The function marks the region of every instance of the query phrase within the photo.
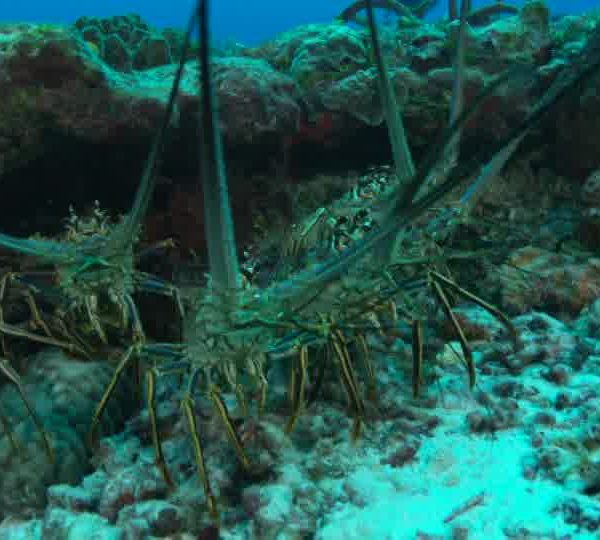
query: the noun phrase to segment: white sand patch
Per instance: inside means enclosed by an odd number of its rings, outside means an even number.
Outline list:
[[[560,516],[551,514],[551,510],[565,494],[561,487],[546,481],[530,481],[523,478],[521,461],[532,452],[528,439],[519,429],[499,432],[494,438],[477,435],[438,432],[434,438],[426,439],[420,449],[418,462],[396,469],[386,466],[359,469],[347,480],[351,486],[363,490],[366,504],[362,508],[352,504],[336,509],[327,515],[316,536],[317,540],[363,540],[367,539],[390,540],[415,539],[418,532],[449,537],[456,526],[470,530],[468,539],[505,539],[509,533],[523,528],[534,534],[550,538],[575,533],[574,528],[565,524]],[[443,523],[455,510],[478,496],[482,496],[482,501],[448,523]],[[596,535],[577,533],[573,538],[595,538]]]

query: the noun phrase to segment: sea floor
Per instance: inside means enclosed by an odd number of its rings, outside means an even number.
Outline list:
[[[470,391],[462,363],[438,357],[444,370],[419,401],[411,399],[405,374],[400,367],[401,350],[393,357],[378,354],[378,399],[357,442],[350,440],[351,423],[341,402],[316,403],[305,411],[291,437],[284,433],[286,416],[274,413],[246,422],[241,432],[257,463],[269,466],[269,474],[253,481],[243,477],[235,466],[235,456],[213,422],[202,423],[208,471],[221,508],[221,523],[218,534],[206,514],[204,497],[194,470],[191,445],[177,417],[177,395],[169,393],[159,412],[163,422],[170,417],[174,427],[164,445],[166,458],[179,487],[168,493],[154,464],[153,450],[147,438],[147,410],[130,420],[124,432],[103,440],[95,457],[96,470],[78,486],[51,486],[48,505],[43,516],[32,520],[6,519],[0,526],[0,539],[114,538],[333,539],[575,539],[600,538],[600,463],[596,456],[600,441],[599,385],[600,340],[589,335],[600,312],[600,300],[569,325],[537,311],[513,318],[522,340],[521,350],[507,353],[510,345],[498,335],[488,342],[473,343],[478,373],[476,387]],[[467,317],[482,324],[489,319],[479,307],[465,309]]]
[[[318,385],[316,399],[307,398],[291,433],[286,432],[290,417],[290,359],[273,362],[268,373],[268,400],[263,414],[258,413],[258,395],[250,395],[246,411],[232,394],[222,393],[231,418],[251,462],[248,471],[241,467],[225,425],[208,396],[197,395],[195,409],[208,477],[220,517],[211,516],[181,402],[185,386],[177,375],[160,378],[157,385],[157,415],[165,461],[174,483],[169,488],[157,464],[148,409],[144,406],[128,412],[120,404],[131,398],[131,386],[115,393],[109,418],[126,418],[124,429],[99,439],[90,462],[81,441],[68,447],[67,458],[89,469],[81,481],[50,486],[40,508],[14,503],[0,525],[0,540],[174,539],[229,540],[544,540],[600,538],[600,260],[591,253],[566,254],[518,243],[493,267],[488,261],[486,283],[468,279],[477,274],[477,262],[455,263],[453,271],[459,284],[483,297],[495,295],[511,322],[504,323],[482,304],[458,301],[452,309],[472,348],[476,379],[470,388],[466,359],[452,325],[424,286],[412,300],[431,314],[424,326],[424,360],[419,397],[414,397],[414,352],[410,329],[397,306],[390,304],[387,317],[397,326],[393,332],[377,332],[377,320],[366,338],[371,367],[357,354],[355,367],[365,405],[361,436],[353,438],[356,426],[338,361],[328,366],[321,384],[316,384],[317,348],[310,348],[307,394]],[[104,360],[92,367],[49,348],[28,359],[24,385],[36,396],[40,381],[50,386],[48,423],[79,410],[72,437],[82,439],[89,428],[89,419],[113,372]],[[334,221],[333,247],[345,250],[343,239],[355,240],[373,225],[372,214],[363,210],[385,191],[385,175],[371,173],[361,185],[330,206],[333,215],[351,209],[351,219]],[[22,485],[49,472],[41,451],[35,460],[6,461],[0,479],[23,500],[35,500]],[[257,251],[267,272],[272,272],[268,245],[263,243]],[[539,236],[558,225],[533,225]],[[11,495],[4,492],[1,499],[8,507]],[[25,423],[18,435],[27,439]],[[319,222],[310,215],[303,224]],[[72,400],[85,393],[85,403]]]

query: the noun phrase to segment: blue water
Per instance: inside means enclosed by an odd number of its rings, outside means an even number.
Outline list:
[[[282,31],[286,30],[299,24],[329,21],[345,7],[350,4],[350,0],[217,0],[212,2],[213,26],[216,40],[234,40],[250,45],[263,41]],[[38,21],[68,23],[83,15],[94,16],[107,16],[132,12],[138,13],[154,26],[183,26],[193,1],[189,0],[29,0],[25,2],[13,0],[2,0],[2,7],[0,11],[0,20]],[[548,2],[553,14],[580,13],[598,6],[597,0],[552,0]],[[439,0],[433,18],[442,16],[446,13],[447,0]],[[475,0],[475,6],[488,4],[490,0]],[[523,0],[512,2],[505,0],[516,5],[522,4]]]

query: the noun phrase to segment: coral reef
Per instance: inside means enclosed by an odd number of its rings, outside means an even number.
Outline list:
[[[53,484],[78,484],[91,469],[90,460],[91,452],[88,444],[89,420],[112,374],[111,366],[103,361],[90,362],[80,361],[67,357],[58,350],[46,350],[28,358],[27,375],[23,379],[22,383],[51,439],[56,462],[50,462],[44,450],[40,435],[32,426],[32,422],[13,386],[0,386],[0,410],[6,419],[10,419],[12,438],[4,428],[0,438],[0,464],[4,473],[0,476],[0,519],[30,517],[46,507],[47,501],[46,489]],[[107,413],[105,428],[107,434],[120,429],[136,404],[131,398],[131,384],[125,378],[123,383],[118,389]],[[19,451],[14,451],[13,444],[18,445]]]
[[[574,316],[600,295],[600,258],[591,257],[586,253],[579,257],[575,255],[559,254],[530,246],[522,248],[509,255],[505,264],[492,279],[498,284],[503,305],[511,311],[522,312],[534,309],[543,309],[546,313],[560,314],[564,317]],[[530,278],[535,274],[535,279]]]
[[[138,15],[134,14],[107,18],[81,17],[73,25],[80,33],[86,43],[106,64],[119,71],[130,72],[136,70],[143,70],[163,65],[175,63],[182,46],[184,33],[175,29],[158,30],[151,27]]]
[[[111,211],[131,210],[114,224],[95,203],[88,219],[71,212],[65,234],[48,239],[68,214],[57,207],[32,225],[36,238],[0,237],[3,247],[27,255],[3,258],[0,279],[0,348],[11,357],[0,379],[0,538],[258,538],[566,538],[595,533],[600,524],[596,502],[600,492],[597,373],[600,356],[600,261],[594,253],[600,164],[592,141],[579,150],[580,165],[548,158],[565,139],[560,126],[578,126],[598,113],[594,90],[600,28],[573,21],[552,22],[543,3],[531,0],[513,16],[487,20],[505,7],[488,8],[471,27],[465,10],[456,21],[388,27],[378,38],[370,1],[369,32],[339,23],[303,26],[254,49],[234,49],[210,58],[205,0],[199,1],[199,57],[172,59],[172,48],[184,38],[153,30],[135,16],[79,21],[76,28],[5,24],[0,31],[0,76],[6,83],[0,112],[11,126],[0,138],[6,194],[54,156],[85,148],[79,168],[61,159],[46,182],[63,187],[70,204],[84,204],[88,186],[103,180],[106,192],[119,191],[126,203],[109,205]],[[147,319],[170,325],[173,313],[158,304],[138,301],[142,281],[150,293],[172,293],[181,315],[175,337],[143,331]],[[398,94],[416,169],[400,175],[398,112],[390,95]],[[158,241],[174,247],[171,274],[177,288],[146,272],[147,257],[163,260]],[[44,428],[38,430],[19,388],[33,404]],[[377,152],[361,154],[353,171],[354,148],[375,147]],[[232,171],[231,204],[223,152]],[[114,154],[99,172],[89,163]],[[138,163],[150,139],[153,143],[144,167]],[[366,167],[390,160],[389,127],[394,166]],[[57,460],[43,451],[46,432]],[[29,217],[16,196],[7,203]],[[336,155],[335,169],[327,171],[326,155]],[[473,196],[482,179],[492,185]],[[132,206],[125,188],[137,188]],[[79,180],[80,200],[69,186]],[[568,115],[577,102],[582,115]],[[204,196],[196,188],[198,168]],[[149,210],[154,190],[158,207]],[[510,76],[495,78],[506,67]]]
[[[168,63],[125,73],[111,67],[82,36],[79,29],[28,24],[6,25],[2,26],[2,98],[0,107],[5,133],[0,136],[0,169],[14,198],[2,210],[4,230],[29,233],[46,228],[66,214],[70,203],[82,208],[96,201],[122,212],[134,188],[133,179],[144,147],[163,111],[174,66]],[[299,177],[316,165],[303,154],[317,154],[325,166],[334,161],[333,148],[360,158],[359,167],[379,159],[380,146],[369,143],[384,136],[381,113],[365,31],[336,23],[299,27],[257,48],[226,51],[214,59],[226,146],[234,162],[239,162],[240,176],[278,169],[278,181]],[[539,81],[534,95],[498,96],[486,106],[499,111],[512,108],[524,112],[584,44],[592,26],[591,18],[571,17],[548,24],[547,12],[531,1],[517,14],[469,31],[467,97],[474,96],[489,78],[515,62],[532,61],[538,65]],[[382,34],[390,70],[405,112],[408,132],[417,152],[424,150],[428,139],[443,125],[449,103],[449,69],[455,36],[454,26],[422,23],[415,27]],[[561,108],[549,122],[561,125],[547,141],[549,156],[562,155],[553,165],[561,176],[589,174],[599,165],[594,160],[592,128],[598,106],[591,92]],[[188,182],[194,160],[194,146],[180,142],[188,140],[194,127],[186,112],[174,125],[165,156],[168,182],[176,184]],[[197,76],[193,64],[187,65],[181,91],[181,107],[194,108]],[[137,18],[93,22],[103,28],[119,28],[121,23],[133,34]],[[486,133],[496,122],[472,122],[475,138],[499,135]],[[22,177],[35,178],[37,198],[20,188]],[[53,188],[55,176],[68,186],[69,199]],[[95,177],[85,168],[90,161],[98,163]],[[111,152],[116,145],[129,147],[127,154]],[[32,216],[36,219],[22,220],[13,209]],[[234,194],[238,174],[232,175]],[[311,130],[320,137],[303,136]]]

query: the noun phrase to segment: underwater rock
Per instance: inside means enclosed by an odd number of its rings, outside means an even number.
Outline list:
[[[100,70],[94,67],[91,53],[83,47],[67,28],[47,25],[21,23],[21,24],[0,24],[0,79],[1,83],[0,108],[0,174],[25,163],[45,152],[45,132],[52,124],[47,117],[43,104],[45,92],[54,92],[65,85],[87,89],[102,87],[104,77]]]
[[[176,506],[168,502],[160,500],[149,500],[124,508],[119,514],[117,525],[122,527],[129,535],[133,536],[137,534],[141,539],[149,536],[156,537],[161,537],[180,532],[183,526],[182,517],[182,511]]]
[[[87,538],[95,540],[125,540],[126,536],[123,530],[109,524],[107,521],[96,514],[88,513],[72,513],[56,508],[50,508],[46,513],[43,523],[43,528],[41,532],[40,539],[57,540],[67,538]],[[34,536],[29,538],[39,538]]]
[[[330,110],[339,113],[349,114],[368,126],[377,126],[383,124],[384,116],[378,96],[377,81],[377,73],[375,68],[369,68],[350,75],[343,79],[332,84],[326,89],[322,90],[321,99],[325,107]],[[390,79],[399,96],[405,96],[424,93],[426,84],[424,79],[406,68],[390,70]],[[414,107],[411,112],[415,114]]]
[[[600,340],[600,298],[584,309],[574,323],[574,327],[579,335],[588,336]]]
[[[549,49],[551,45],[549,26],[549,15],[546,7],[538,7],[538,2],[527,2],[516,16],[502,18],[476,29],[472,32],[469,47],[469,57],[489,73],[496,73],[514,61],[531,62],[541,64],[545,63],[550,59]]]
[[[116,520],[122,509],[131,505],[154,499],[164,498],[167,493],[167,487],[159,472],[151,461],[145,467],[138,465],[123,468],[117,476],[108,479],[104,487],[97,509],[98,513],[112,523]]]
[[[550,9],[544,0],[527,0],[522,7],[519,13],[519,19],[525,28],[530,31],[536,31],[546,36],[548,35],[550,24]]]
[[[600,141],[597,136],[597,127],[600,122],[600,96],[594,87],[590,86],[588,90],[567,99],[557,112],[554,127],[555,131],[554,140],[551,140],[552,146],[553,165],[557,172],[573,178],[584,178],[600,166]]]
[[[58,484],[50,486],[48,490],[48,507],[56,507],[69,510],[73,512],[82,512],[93,511],[97,508],[104,485],[106,482],[106,474],[100,471],[94,473],[83,479],[83,486],[74,486],[66,484]]]
[[[47,497],[46,490],[49,485],[58,483],[77,484],[91,468],[87,437],[93,413],[112,375],[112,367],[107,363],[78,361],[56,350],[49,350],[38,354],[28,360],[27,374],[22,377],[24,389],[51,440],[56,462],[51,463],[45,453],[40,434],[35,428],[20,398],[12,385],[3,384],[5,379],[0,379],[0,408],[10,427],[14,437],[14,442],[3,429],[0,439],[0,518],[30,516],[46,506]],[[131,410],[131,391],[128,384],[124,381],[108,404],[107,414],[103,418],[102,427],[108,434],[119,428]],[[15,442],[21,451],[15,451]]]
[[[405,41],[409,42],[407,54],[410,59],[410,67],[421,73],[440,66],[447,65],[447,55],[448,51],[447,42],[447,33],[443,30],[433,25],[425,24],[419,26],[416,30],[410,33],[410,39]],[[408,33],[410,31],[404,30]]]
[[[249,52],[268,61],[277,69],[289,74],[299,85],[303,99],[308,105],[308,117],[324,109],[342,117],[349,116],[359,121],[359,125],[379,126],[383,118],[372,61],[366,42],[366,33],[360,30],[335,23],[303,26]],[[389,70],[404,110],[411,142],[418,147],[445,123],[449,106],[447,85],[440,86],[436,77],[439,68],[450,72],[457,28],[456,23],[444,26],[423,23],[393,32],[387,29],[381,32]],[[468,54],[467,101],[477,94],[488,77],[499,74],[502,70],[518,61],[543,65],[550,59],[546,51],[550,45],[549,21],[544,18],[544,11],[532,2],[519,15],[500,20],[468,32]],[[509,96],[500,94],[491,100],[493,110],[517,109],[524,111],[531,103],[531,96]],[[348,136],[348,122],[338,122],[338,129]],[[333,131],[329,137],[343,136]],[[429,129],[421,129],[424,122]]]
[[[5,192],[12,196],[1,199],[2,230],[15,233],[57,232],[45,229],[48,223],[58,223],[67,215],[69,205],[84,206],[98,199],[111,210],[122,211],[129,203],[139,175],[139,165],[147,151],[150,139],[160,123],[176,66],[172,64],[142,71],[126,73],[112,69],[98,54],[97,48],[84,40],[78,30],[66,27],[34,24],[1,24],[0,29],[0,171]],[[242,140],[256,145],[262,137],[296,131],[300,108],[293,79],[273,69],[265,62],[249,58],[221,58],[215,60],[216,81],[223,112],[221,116],[228,143]],[[181,90],[180,122],[174,123],[175,139],[191,142],[170,147],[179,169],[187,162],[192,169],[197,149],[193,143],[196,125],[197,66],[193,62],[186,71]],[[32,196],[31,183],[36,186]]]
[[[600,529],[600,510],[594,500],[583,500],[573,497],[565,500],[556,506],[555,512],[561,514],[566,523],[576,525],[580,534],[595,533]]]
[[[482,356],[482,365],[499,364],[512,375],[519,375],[529,368],[534,368],[539,376],[549,382],[559,386],[564,385],[573,378],[573,373],[581,371],[584,366],[588,369],[595,359],[600,347],[600,342],[575,334],[568,325],[542,312],[533,312],[515,318],[514,323],[518,330],[522,346],[518,351],[509,351],[502,342],[485,343],[481,348]],[[496,394],[502,397],[523,397],[523,395],[513,395],[515,387],[514,383],[507,384],[501,383],[494,390]],[[576,406],[567,399],[562,406]],[[587,399],[583,394],[577,398],[578,407],[580,401]],[[547,410],[550,406],[550,402],[544,404]]]
[[[366,36],[365,32],[338,22],[327,24],[310,24],[297,27],[254,49],[249,50],[249,54],[267,60],[276,70],[291,74],[304,89],[310,90],[314,87],[339,79],[356,70],[369,64]]]
[[[272,68],[270,64],[264,60],[242,57],[221,57],[215,59],[213,65],[214,88],[218,99],[223,138],[229,144],[252,143],[256,144],[266,136],[270,137],[296,131],[300,118],[301,109],[297,84],[293,78]],[[198,97],[193,85],[197,79],[197,65],[188,67],[186,78],[192,81],[186,88],[180,102],[181,125],[194,131]]]
[[[600,258],[582,257],[548,251],[530,246],[518,249],[511,254],[506,263],[492,273],[490,287],[498,288],[503,308],[512,313],[522,313],[534,309],[541,309],[548,313],[567,318],[575,318],[584,307],[589,305],[600,296]]]
[[[580,195],[581,202],[584,207],[581,211],[582,219],[578,229],[578,238],[584,246],[593,251],[600,251],[600,169],[596,169],[586,180],[581,188]]]
[[[138,14],[129,14],[105,18],[95,17],[80,17],[73,25],[81,34],[88,46],[92,46],[98,56],[107,64],[116,70],[128,72],[145,69],[175,63],[183,42],[183,32],[175,29],[157,29],[150,26]]]
[[[595,170],[600,167],[600,140],[597,136],[597,127],[600,122],[600,96],[597,91],[599,78],[596,74],[593,83],[580,92],[575,92],[568,96],[557,110],[550,125],[554,136],[549,139],[551,146],[549,154],[551,164],[558,173],[582,181]],[[576,32],[573,32],[574,41],[565,42],[559,41],[562,46],[558,52],[566,61],[566,66],[563,72],[567,74],[577,68],[574,61],[575,55],[583,53],[584,61],[589,62],[600,53],[600,13],[586,17],[582,16]],[[557,40],[566,39],[559,33]]]
[[[581,189],[581,199],[583,204],[589,207],[596,206],[600,206],[600,169],[596,169],[585,181]]]
[[[552,41],[558,49],[558,54],[568,57],[569,55],[580,51],[584,46],[589,36],[597,24],[598,16],[593,13],[589,13],[584,16],[576,15],[567,15],[552,23],[550,30],[552,37]]]
[[[455,315],[467,339],[475,341],[487,341],[498,338],[505,332],[505,329],[499,321],[493,317],[490,313],[479,306],[475,305],[463,305],[454,309]],[[447,318],[442,318],[439,330],[441,336],[449,340],[455,338],[455,330],[451,323]]]
[[[8,196],[0,201],[1,229],[17,234],[46,233],[67,215],[68,206],[85,207],[98,198],[109,211],[122,211],[128,206],[150,138],[159,124],[175,68],[173,64],[126,72],[111,68],[99,46],[84,38],[79,28],[29,24],[0,26],[0,80],[5,81],[0,94],[0,172]],[[307,25],[284,34],[258,48],[223,52],[214,58],[214,79],[220,107],[220,120],[230,159],[233,207],[247,207],[248,190],[235,190],[255,172],[267,173],[278,186],[319,167],[318,159],[329,159],[339,167],[344,155],[361,155],[356,149],[363,148],[365,164],[382,145],[372,143],[378,135],[384,140],[383,118],[365,31],[337,23]],[[534,92],[516,91],[491,96],[465,130],[465,151],[484,140],[491,142],[522,117],[535,98],[562,70],[569,69],[569,59],[560,52],[570,35],[586,40],[589,32],[566,31],[579,26],[573,21],[562,33],[548,27],[543,10],[530,3],[519,14],[470,31],[466,93],[467,105],[490,78],[517,59],[532,61],[539,66],[539,86]],[[404,114],[411,147],[417,152],[423,151],[447,121],[451,81],[451,62],[456,23],[382,31],[386,55]],[[583,169],[586,174],[598,167],[592,118],[599,104],[590,91],[583,100],[573,99],[553,114],[543,135],[552,147],[552,156],[561,155],[553,166],[569,178]],[[197,65],[190,60],[185,70],[178,110],[163,157],[171,193],[190,184],[195,157]],[[138,22],[152,36],[154,31],[135,18],[86,21],[109,34],[125,27],[125,41],[137,39],[133,29]],[[178,219],[182,233],[149,217],[157,240],[201,229],[202,224]],[[158,212],[180,215],[185,210],[166,203]],[[541,53],[549,43],[559,51],[549,60]],[[158,56],[144,65],[162,63],[165,57]],[[192,199],[182,188],[182,201]],[[203,247],[189,244],[198,252]],[[31,183],[37,187],[32,197]]]
[[[44,223],[59,223],[68,213],[69,199],[76,204],[84,199],[86,205],[96,199],[108,199],[100,194],[103,190],[114,195],[134,188],[141,154],[136,151],[141,142],[147,141],[160,120],[163,108],[160,102],[126,95],[116,89],[110,70],[73,30],[67,27],[37,24],[0,24],[0,173],[2,177],[4,194],[1,205],[3,231],[26,233],[45,230]],[[133,159],[137,161],[133,170],[123,166],[122,152],[113,152],[122,145],[128,145]],[[107,149],[104,144],[115,145],[112,151],[102,156]],[[116,183],[106,182],[107,178],[113,178]]]

